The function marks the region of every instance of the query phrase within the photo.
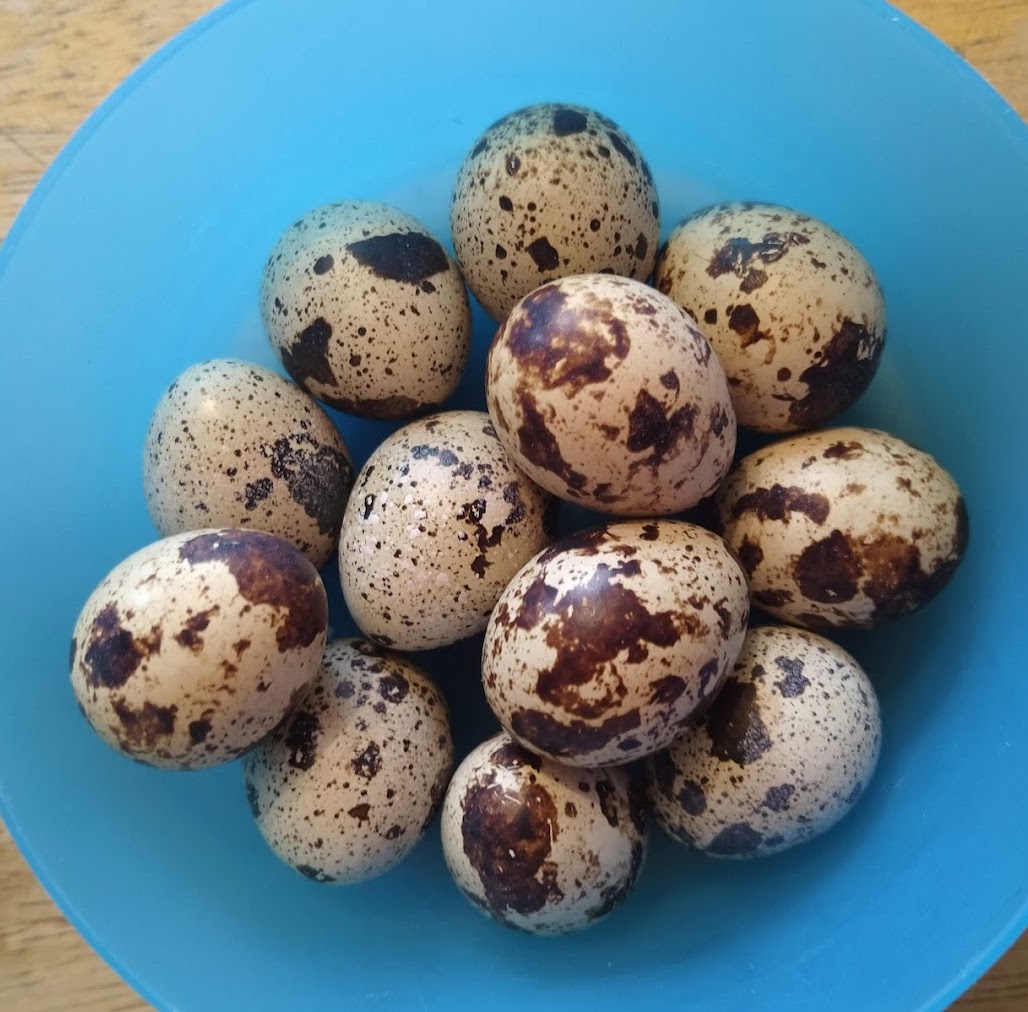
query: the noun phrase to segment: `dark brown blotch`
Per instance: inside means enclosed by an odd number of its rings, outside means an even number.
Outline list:
[[[862,569],[849,538],[839,530],[833,530],[827,537],[814,542],[803,550],[793,564],[793,573],[801,592],[807,599],[823,603],[842,603],[850,600],[857,594]]]
[[[509,910],[525,915],[539,911],[549,902],[558,902],[564,897],[556,882],[556,868],[547,860],[559,831],[556,807],[550,794],[540,784],[504,782],[502,791],[497,789],[495,775],[490,774],[468,788],[462,800],[463,816],[461,826],[464,852],[478,875],[489,908],[501,921]]]
[[[303,431],[289,437],[281,437],[272,444],[261,446],[262,455],[269,458],[271,471],[274,477],[285,482],[291,497],[317,525],[322,535],[337,535],[354,478],[352,465],[345,455],[336,448],[320,444],[309,432]]]
[[[678,642],[684,628],[680,616],[671,611],[649,611],[632,589],[612,579],[627,566],[639,566],[633,559],[618,568],[600,562],[587,579],[572,587],[549,606],[548,615],[553,619],[546,632],[546,643],[557,652],[553,666],[538,673],[536,691],[539,697],[569,714],[592,720],[621,705],[626,692],[623,683],[612,670],[610,683],[602,695],[596,692],[596,682],[601,670],[620,654],[648,644],[667,648]],[[665,686],[666,692],[684,691],[684,683],[673,682]],[[589,686],[589,693],[580,692],[584,686]]]
[[[313,766],[317,757],[317,740],[320,726],[316,715],[309,710],[303,709],[294,714],[287,727],[284,744],[289,753],[287,761],[290,767],[305,771]]]
[[[755,762],[772,747],[772,741],[761,718],[760,710],[756,702],[757,692],[755,685],[733,677],[728,679],[710,706],[704,721],[711,744],[710,755],[722,761],[730,761],[742,766]]]
[[[346,249],[361,265],[367,268],[376,276],[383,279],[413,284],[419,284],[428,278],[448,270],[449,260],[441,245],[432,237],[419,232],[397,233],[373,236],[348,244]]]
[[[808,394],[790,403],[789,414],[790,423],[800,428],[814,427],[853,404],[869,385],[878,367],[884,345],[884,335],[873,334],[864,325],[847,318],[840,323],[839,328],[822,350],[821,358],[802,372],[798,379],[808,387]]]
[[[351,761],[351,767],[356,774],[370,781],[380,772],[383,762],[379,745],[372,741],[366,747],[361,754]]]
[[[759,847],[763,841],[763,835],[745,823],[737,823],[723,828],[705,849],[709,854],[720,856],[744,856],[754,853]]]
[[[317,571],[307,559],[284,540],[258,531],[226,530],[200,534],[184,542],[179,549],[180,557],[192,565],[215,562],[225,565],[233,575],[241,596],[253,605],[267,605],[280,611],[281,617],[276,630],[276,640],[280,653],[309,646],[326,631],[328,615],[326,592]]]
[[[830,513],[830,501],[824,494],[817,492],[808,492],[796,486],[785,487],[777,483],[768,488],[758,488],[739,497],[732,507],[732,517],[738,519],[748,512],[754,513],[760,521],[783,521],[788,523],[790,514],[799,513],[806,516],[817,525],[823,525]]]
[[[295,335],[292,344],[279,350],[284,367],[302,387],[311,381],[334,388],[338,381],[330,362],[329,347],[333,332],[331,325],[323,318],[319,317],[301,331]]]
[[[212,617],[218,614],[220,607],[216,606],[194,614],[189,617],[174,638],[181,646],[194,652],[199,652],[203,646],[203,639],[200,634],[208,628]]]
[[[148,634],[136,636],[122,626],[119,612],[115,603],[108,603],[93,619],[82,661],[85,681],[91,687],[113,689],[123,686],[135,672],[144,660],[160,652],[162,632],[159,626],[153,626]]]
[[[520,451],[531,463],[558,476],[571,489],[581,490],[585,485],[587,480],[585,475],[574,470],[563,457],[557,440],[550,431],[531,394],[522,390],[519,394],[522,420],[517,432]]]
[[[636,400],[629,415],[629,430],[626,447],[631,453],[640,453],[649,449],[650,455],[641,462],[634,462],[636,466],[640,464],[657,467],[675,452],[681,442],[692,438],[697,410],[696,404],[687,404],[670,411],[644,388],[637,392]]]
[[[174,735],[178,705],[159,706],[147,701],[138,709],[131,708],[124,699],[119,698],[112,701],[112,708],[119,720],[121,727],[118,735],[120,744],[128,751],[139,749],[151,751],[157,747],[159,740]]]
[[[577,719],[559,721],[549,714],[535,710],[517,710],[511,716],[511,726],[515,734],[549,754],[558,757],[571,757],[596,751],[607,746],[614,740],[640,727],[641,719],[637,708],[611,717],[598,724],[590,724]]]

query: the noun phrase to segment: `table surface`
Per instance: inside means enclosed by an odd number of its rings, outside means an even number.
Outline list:
[[[0,238],[42,173],[87,114],[124,77],[164,41],[215,5],[212,0],[0,0]],[[73,1007],[84,1012],[116,1012],[148,1007],[105,965],[69,925],[38,884],[0,824],[0,1007],[8,1012],[37,1012]],[[1028,116],[1028,0],[900,0],[897,5],[961,53],[999,89],[1023,117]],[[962,1012],[1006,1012],[1028,1008],[1028,934],[953,1008]]]

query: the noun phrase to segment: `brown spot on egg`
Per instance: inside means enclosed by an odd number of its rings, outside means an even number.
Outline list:
[[[768,788],[761,806],[776,812],[788,811],[791,800],[796,791],[795,785],[787,783]]]
[[[276,641],[280,652],[310,645],[325,632],[327,625],[327,601],[324,588],[316,570],[303,556],[282,539],[256,531],[219,531],[200,534],[183,543],[179,549],[179,557],[193,565],[215,562],[226,566],[235,578],[241,596],[254,605],[268,605],[283,612],[276,630]]]
[[[745,823],[736,823],[722,829],[712,841],[704,848],[708,854],[722,856],[744,856],[752,853],[757,850],[763,841],[763,835]]]
[[[199,634],[207,629],[213,616],[217,615],[220,609],[217,605],[213,607],[194,614],[189,617],[180,631],[173,638],[182,646],[194,652],[200,652],[203,647],[203,639]]]
[[[860,550],[865,580],[861,589],[875,604],[875,619],[896,618],[914,611],[936,596],[950,580],[966,550],[968,529],[966,505],[961,497],[956,506],[957,521],[953,547],[948,557],[940,561],[934,569],[927,572],[923,569],[920,550],[916,545],[892,534],[883,533],[861,543]]]
[[[750,540],[748,536],[744,535],[736,554],[742,567],[747,575],[752,575],[763,560],[764,553],[758,544]]]
[[[481,782],[470,785],[462,801],[463,815],[461,826],[464,852],[481,881],[485,899],[492,911],[502,919],[505,910],[526,914],[541,910],[547,903],[560,901],[564,897],[556,882],[556,867],[547,860],[558,832],[557,811],[551,795],[539,784],[519,783],[516,788],[505,782],[502,789],[497,789],[495,774],[488,774]]]
[[[762,340],[768,339],[768,335],[759,330],[760,320],[758,315],[751,305],[747,303],[734,306],[729,315],[728,324],[730,329],[741,337],[741,347],[746,348]]]
[[[706,795],[702,787],[691,779],[685,779],[675,796],[682,809],[689,814],[695,816],[702,814],[707,808],[707,800]]]
[[[840,530],[833,530],[830,535],[807,546],[793,562],[793,574],[803,595],[810,600],[825,603],[837,603],[851,600],[857,594],[861,572],[860,563],[848,538]]]
[[[541,671],[536,680],[536,692],[540,698],[574,716],[593,719],[620,705],[627,691],[617,673],[605,667],[621,653],[646,644],[667,647],[677,642],[685,625],[684,616],[670,611],[649,612],[632,589],[610,579],[624,570],[600,563],[585,582],[571,588],[547,608],[548,625],[545,641],[557,653],[552,667]],[[600,677],[604,674],[604,692],[598,692]]]
[[[609,359],[623,360],[631,349],[625,326],[621,322],[581,308],[570,313],[566,308],[567,296],[557,285],[545,285],[522,300],[518,312],[503,332],[503,342],[509,353],[536,376],[545,389],[568,388],[575,393],[586,385],[602,383],[611,376],[611,368],[605,363]]]
[[[347,814],[357,820],[359,825],[370,821],[369,815],[371,807],[369,803],[362,803],[352,807],[347,810]]]
[[[672,706],[685,691],[687,687],[686,681],[677,675],[668,675],[655,681],[651,686],[650,703],[666,707]]]
[[[308,770],[315,764],[317,753],[317,737],[320,729],[317,717],[306,708],[295,713],[290,721],[286,730],[285,745],[289,752],[288,763],[290,767],[301,770]]]
[[[706,269],[708,275],[715,278],[730,272],[745,280],[750,270],[751,261],[756,258],[766,264],[778,261],[793,247],[808,244],[809,238],[797,232],[778,233],[774,232],[767,232],[762,240],[754,242],[744,237],[732,237],[714,253]]]
[[[783,697],[788,698],[800,697],[809,686],[810,682],[803,674],[804,664],[803,659],[778,656],[774,660],[775,664],[783,674],[783,678],[773,683]]]
[[[760,288],[767,282],[768,278],[767,272],[750,266],[739,286],[741,292],[748,294]]]
[[[522,420],[517,432],[520,451],[528,461],[558,476],[572,489],[582,489],[587,480],[586,476],[574,470],[563,457],[556,439],[550,431],[531,394],[525,391],[520,391],[519,396]]]
[[[863,455],[864,451],[864,446],[860,442],[854,441],[837,441],[825,449],[821,455],[826,459],[840,459],[847,460],[854,459]]]
[[[394,704],[398,704],[407,696],[409,689],[409,683],[403,675],[397,672],[393,672],[379,677],[378,686],[378,691],[382,699]]]
[[[247,802],[251,813],[254,819],[258,819],[261,814],[258,791],[256,786],[248,777],[245,781],[245,793]]]
[[[751,595],[755,603],[764,607],[771,608],[779,608],[792,602],[793,596],[790,591],[783,589],[761,589],[752,591]]]
[[[335,881],[334,877],[323,871],[306,864],[295,865],[295,870],[305,877],[313,881],[324,884],[331,883]]]
[[[377,743],[371,741],[360,755],[351,761],[351,766],[356,774],[370,781],[379,773],[382,767],[381,749]]]
[[[553,130],[556,135],[561,137],[584,132],[588,123],[587,115],[576,109],[564,107],[558,107],[553,114]]]
[[[639,453],[648,449],[652,452],[645,460],[635,463],[657,467],[673,452],[682,440],[692,438],[697,410],[695,404],[687,404],[669,413],[666,407],[646,390],[642,389],[637,392],[635,403],[629,414],[629,430],[626,446],[631,453]]]
[[[865,390],[876,372],[884,345],[884,338],[872,333],[863,325],[846,318],[842,320],[837,331],[823,349],[821,358],[802,372],[798,379],[808,387],[808,394],[790,403],[789,414],[790,423],[801,428],[813,427],[852,404]]]
[[[449,270],[449,261],[441,245],[433,238],[420,232],[395,232],[390,234],[373,236],[350,243],[345,248],[361,264],[379,278],[418,285],[426,279]]]
[[[620,736],[639,727],[642,719],[637,708],[611,717],[598,724],[589,724],[576,718],[563,723],[547,713],[535,710],[517,710],[511,716],[511,729],[522,739],[532,742],[533,746],[557,757],[573,756],[601,749]]]
[[[284,481],[291,497],[317,525],[322,535],[338,532],[354,475],[352,467],[346,456],[334,447],[322,445],[308,432],[303,431],[292,436],[279,438],[270,446],[261,446],[262,455],[269,458],[273,476]]]
[[[178,705],[158,706],[148,701],[137,709],[131,708],[123,698],[115,698],[111,704],[113,709],[120,722],[119,742],[126,751],[141,749],[151,753],[157,746],[159,739],[169,737],[174,734]]]
[[[619,824],[619,815],[617,801],[617,790],[613,782],[608,779],[598,779],[595,785],[599,806],[604,817],[611,827],[617,828]]]
[[[721,689],[708,710],[705,719],[706,730],[711,742],[710,755],[722,761],[730,761],[744,766],[757,760],[772,747],[772,741],[761,718],[759,708],[756,703],[757,691],[753,684],[730,678]]]
[[[769,488],[758,488],[739,497],[732,509],[733,518],[738,519],[748,512],[754,513],[760,521],[783,521],[787,523],[790,513],[799,513],[806,516],[817,525],[823,525],[830,512],[830,502],[826,496],[818,492],[810,493],[796,486],[784,487],[776,483]]]
[[[295,380],[303,386],[310,381],[331,386],[337,385],[337,380],[329,359],[328,350],[333,331],[331,325],[323,318],[319,317],[300,332],[296,334],[291,345],[281,349],[281,356],[284,367]]]
[[[552,245],[546,237],[539,237],[526,247],[526,251],[531,257],[540,273],[555,270],[560,266],[560,254]]]
[[[159,626],[153,626],[148,634],[137,636],[122,626],[119,612],[115,603],[108,603],[92,621],[83,660],[83,667],[86,684],[93,688],[101,687],[109,689],[120,688],[135,673],[142,661],[161,651],[162,631]]]
[[[194,745],[200,744],[204,742],[212,730],[212,724],[207,711],[202,718],[189,722],[188,729],[191,743]]]
[[[499,767],[513,770],[528,767],[536,771],[540,771],[542,759],[514,741],[507,741],[490,753],[490,760]]]
[[[642,866],[645,851],[641,841],[635,841],[632,845],[629,871],[627,875],[613,884],[604,887],[600,890],[601,902],[596,906],[586,911],[586,917],[590,920],[597,920],[608,915],[622,902],[634,886]]]
[[[342,411],[367,418],[385,420],[394,420],[408,417],[430,406],[414,398],[403,395],[394,395],[372,398],[367,397],[349,398],[320,394],[318,398]]]

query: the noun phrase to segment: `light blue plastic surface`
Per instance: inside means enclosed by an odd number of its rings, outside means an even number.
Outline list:
[[[91,943],[154,1004],[185,1009],[613,1009],[670,1007],[906,1010],[944,1005],[977,978],[1028,922],[1028,637],[1026,519],[1028,131],[962,61],[882,3],[866,0],[625,4],[608,0],[521,3],[253,0],[220,9],[147,62],[86,124],[45,177],[0,251],[0,411],[4,449],[0,463],[2,694],[0,701],[0,799],[3,816],[42,881]],[[639,889],[610,921],[576,938],[537,941],[487,923],[449,884],[434,833],[398,871],[373,884],[335,891],[304,880],[276,862],[250,824],[237,767],[180,776],[138,768],[99,744],[76,712],[67,681],[68,635],[85,596],[116,562],[154,537],[140,491],[140,448],[150,409],[171,377],[197,359],[228,354],[273,363],[257,322],[256,293],[262,259],[279,231],[307,208],[333,198],[395,201],[445,236],[449,190],[462,155],[483,127],[519,104],[553,99],[591,104],[621,122],[650,159],[662,196],[665,233],[683,214],[716,198],[760,198],[796,205],[825,218],[856,241],[880,274],[890,310],[889,342],[878,378],[848,419],[882,426],[935,453],[965,489],[972,521],[971,554],[952,585],[927,611],[871,637],[846,639],[880,688],[887,738],[876,782],[850,819],[817,843],[760,864],[709,863],[656,838]],[[457,735],[465,750],[492,726],[478,695],[474,643],[434,662],[455,705],[466,694],[474,717]],[[335,416],[360,461],[387,429]],[[475,317],[478,369],[491,331],[481,313]],[[457,403],[482,404],[474,373]]]

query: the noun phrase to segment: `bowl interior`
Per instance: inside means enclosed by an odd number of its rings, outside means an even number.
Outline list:
[[[4,421],[2,610],[7,695],[0,711],[0,798],[4,817],[44,883],[97,948],[153,1002],[175,1008],[240,1007],[513,1007],[587,1002],[596,1008],[687,999],[705,1007],[912,1007],[941,1004],[970,984],[1026,924],[1028,815],[1019,780],[1028,762],[1024,567],[1024,344],[1018,309],[1028,251],[1028,144],[1023,124],[962,62],[883,4],[862,0],[620,5],[610,0],[523,3],[513,8],[450,0],[434,3],[253,0],[222,8],[154,58],[89,121],[51,170],[0,250],[0,321],[7,364],[0,372],[0,416]],[[885,428],[935,454],[964,488],[971,516],[971,552],[952,585],[927,611],[870,636],[845,638],[879,688],[887,737],[876,781],[851,817],[825,837],[794,852],[752,864],[708,862],[656,837],[640,886],[616,917],[580,936],[542,942],[487,923],[450,885],[434,832],[396,872],[369,885],[333,890],[307,882],[275,861],[250,823],[237,766],[189,776],[161,773],[129,764],[96,741],[77,713],[66,679],[68,635],[87,593],[118,560],[154,538],[139,482],[142,435],[156,398],[179,370],[200,359],[228,354],[274,365],[257,316],[256,289],[264,256],[280,230],[306,209],[330,199],[371,198],[399,204],[446,238],[449,191],[462,155],[482,128],[517,105],[555,99],[592,105],[623,124],[649,158],[660,190],[665,233],[684,214],[717,198],[764,199],[796,206],[826,219],[860,246],[881,278],[890,314],[889,343],[873,388],[843,420]],[[455,732],[464,752],[495,727],[479,696],[476,640],[425,660],[466,720]],[[493,327],[476,309],[474,359],[454,406],[482,406],[481,367]],[[389,427],[335,416],[359,462]],[[336,632],[349,631],[335,587]]]

